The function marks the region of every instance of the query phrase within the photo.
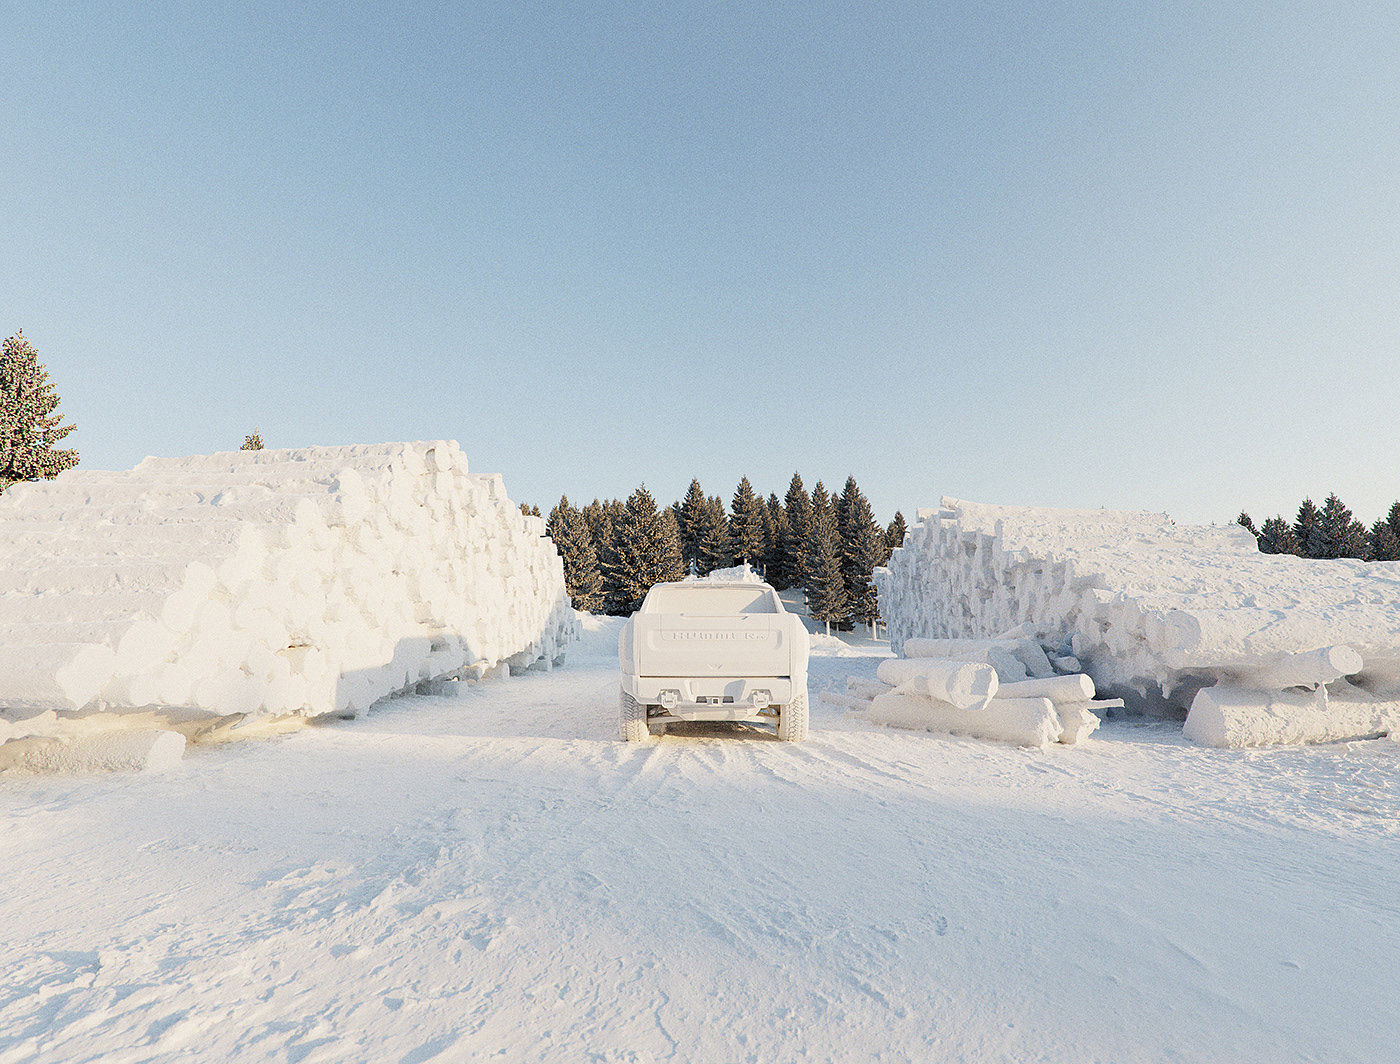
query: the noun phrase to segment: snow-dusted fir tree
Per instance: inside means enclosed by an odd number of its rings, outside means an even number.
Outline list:
[[[1377,519],[1370,529],[1369,538],[1370,558],[1376,561],[1393,561],[1400,560],[1400,501],[1396,501],[1391,507],[1386,517]]]
[[[252,451],[264,449],[264,444],[259,429],[255,426],[253,432],[245,437],[245,440],[239,450],[245,450]]]
[[[1315,532],[1320,516],[1318,509],[1310,498],[1305,498],[1300,505],[1297,516],[1292,527],[1293,537],[1296,544],[1295,553],[1305,557],[1313,556],[1309,552],[1314,541]]]
[[[764,541],[763,504],[755,494],[748,476],[743,476],[733,497],[730,521],[730,535],[735,563],[744,562],[755,568],[761,568],[765,552]]]
[[[901,512],[897,510],[885,532],[885,549],[884,558],[881,564],[885,564],[894,550],[901,547],[907,532],[906,522]]]
[[[1261,552],[1268,554],[1283,554],[1298,555],[1300,551],[1292,527],[1288,521],[1279,514],[1265,520],[1259,531],[1258,541]]]
[[[796,586],[806,588],[807,574],[804,564],[807,541],[811,529],[812,513],[811,498],[807,493],[799,474],[795,472],[785,497],[784,511],[788,528],[782,544],[782,561],[789,587]]]
[[[603,584],[597,556],[587,522],[579,510],[571,506],[566,496],[561,496],[560,502],[550,513],[546,526],[547,533],[559,551],[563,562],[566,589],[576,609],[597,613],[604,609]]]
[[[1236,519],[1236,523],[1247,530],[1255,537],[1257,541],[1260,534],[1248,512],[1242,511]]]
[[[675,508],[681,543],[683,559],[689,569],[697,571],[704,514],[709,503],[697,478],[693,478],[685,496]]]
[[[677,528],[669,511],[658,511],[655,501],[647,489],[642,485],[629,497],[622,515],[616,526],[617,577],[618,585],[615,597],[616,613],[629,614],[636,611],[649,589],[658,582],[683,579],[685,572]]]
[[[1326,499],[1307,545],[1307,553],[1310,557],[1326,559],[1349,558],[1365,558],[1368,548],[1367,529],[1363,523],[1354,519],[1352,511],[1343,504],[1336,494],[1332,493]]]
[[[872,625],[879,616],[878,598],[872,579],[873,569],[884,560],[884,532],[875,521],[871,507],[852,476],[848,478],[842,492],[839,510],[840,561],[847,600],[847,618]]]
[[[808,614],[815,620],[826,624],[829,635],[831,623],[840,622],[849,616],[849,606],[839,558],[839,537],[834,506],[822,483],[818,482],[812,495],[812,512],[803,563],[807,578],[805,589]]]
[[[783,567],[782,546],[787,530],[786,518],[782,504],[775,493],[771,493],[765,505],[765,561],[764,568],[765,580],[779,590],[786,588],[790,582]]]
[[[728,519],[723,501],[719,496],[708,498],[701,520],[697,564],[697,572],[703,576],[717,569],[730,567],[734,564]]]
[[[78,464],[78,451],[71,449],[59,449],[54,445],[74,431],[74,424],[63,425],[57,410],[60,400],[55,393],[46,369],[37,359],[37,353],[20,331],[5,340],[0,358],[0,492],[13,482],[52,478]]]

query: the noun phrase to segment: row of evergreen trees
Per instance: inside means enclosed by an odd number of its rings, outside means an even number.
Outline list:
[[[1356,518],[1335,494],[1329,494],[1320,510],[1309,497],[1303,500],[1291,525],[1282,515],[1271,516],[1257,529],[1248,513],[1242,511],[1236,522],[1254,534],[1262,553],[1287,554],[1316,559],[1352,558],[1376,561],[1400,561],[1400,500],[1393,503],[1385,517],[1377,519],[1369,528]]]
[[[870,505],[851,476],[839,496],[830,494],[820,481],[809,495],[799,473],[794,475],[783,500],[771,493],[766,501],[756,494],[747,476],[742,478],[727,509],[721,496],[708,496],[695,478],[683,499],[661,509],[643,485],[624,502],[615,499],[575,508],[565,495],[549,514],[546,529],[563,557],[567,588],[577,608],[624,616],[636,610],[652,584],[747,563],[777,589],[799,587],[805,592],[809,613],[817,621],[844,627],[877,621],[879,612],[871,574],[905,538],[905,520],[898,512],[886,529],[877,524]]]

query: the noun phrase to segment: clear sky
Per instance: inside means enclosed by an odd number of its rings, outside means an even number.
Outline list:
[[[761,492],[784,491],[793,470],[837,488],[853,473],[883,520],[950,495],[988,502],[1168,510],[1178,521],[1230,521],[1242,506],[1259,518],[1335,491],[1369,524],[1400,494],[1400,7],[1379,3],[1268,2],[663,2],[99,3],[10,0],[0,10],[0,334],[23,329],[51,373],[86,467],[127,468],[143,456],[234,449],[256,425],[269,446],[456,437],[478,472],[500,471],[516,500],[625,496],[641,480],[665,503],[696,477],[727,499],[744,472]]]

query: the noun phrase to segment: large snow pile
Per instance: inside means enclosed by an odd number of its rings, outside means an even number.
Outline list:
[[[892,645],[898,653],[911,638],[993,637],[1014,628],[1034,632],[1053,658],[1089,673],[1099,690],[1125,698],[1132,709],[1161,714],[1189,712],[1186,735],[1208,745],[1239,746],[1352,738],[1400,729],[1400,563],[1325,562],[1259,553],[1252,535],[1238,526],[1178,526],[1162,514],[1000,507],[944,498],[941,509],[925,511],[876,579]]]
[[[539,518],[521,515],[497,475],[472,475],[455,441],[237,452],[180,458],[147,458],[130,472],[69,471],[51,482],[15,484],[0,499],[0,706],[15,710],[127,709],[157,707],[227,714],[315,714],[363,710],[384,696],[505,662],[553,664],[576,633],[560,559]]]

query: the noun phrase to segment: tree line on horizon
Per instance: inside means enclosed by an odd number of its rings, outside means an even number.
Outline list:
[[[1309,497],[1303,500],[1292,523],[1279,514],[1268,518],[1257,528],[1248,512],[1241,512],[1235,521],[1254,535],[1260,551],[1267,554],[1284,554],[1313,559],[1334,559],[1349,558],[1373,561],[1400,561],[1400,499],[1392,504],[1386,516],[1377,519],[1368,529],[1334,493],[1329,495],[1320,509]]]
[[[625,500],[612,499],[575,507],[564,495],[548,516],[545,529],[563,558],[567,591],[578,609],[615,615],[632,614],[654,584],[746,564],[777,589],[801,588],[812,619],[841,628],[878,621],[880,613],[871,575],[902,542],[907,528],[901,512],[882,528],[852,475],[839,494],[831,494],[819,481],[809,495],[798,472],[794,474],[784,498],[758,496],[747,476],[742,477],[728,507],[720,495],[707,495],[697,478],[692,480],[684,498],[661,508],[643,484]],[[538,508],[522,504],[522,511],[539,515]]]

